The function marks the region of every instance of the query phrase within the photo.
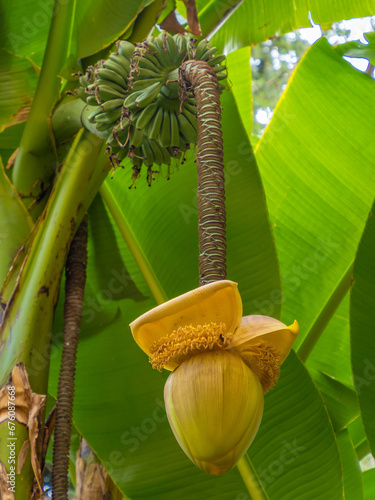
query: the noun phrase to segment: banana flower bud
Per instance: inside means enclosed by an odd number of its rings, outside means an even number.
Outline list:
[[[256,315],[242,317],[242,301],[235,282],[222,280],[201,287],[162,304],[141,316],[130,324],[135,341],[148,356],[153,367],[160,370],[165,369],[172,371],[165,385],[164,396],[168,419],[176,439],[188,457],[202,470],[211,474],[220,475],[230,470],[245,453],[255,437],[262,418],[265,393],[274,386],[278,379],[281,363],[286,359],[299,332],[299,327],[296,321],[289,327],[274,318]]]

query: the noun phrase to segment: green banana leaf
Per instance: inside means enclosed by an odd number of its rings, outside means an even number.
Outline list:
[[[0,131],[4,130],[5,126],[18,123],[26,120],[28,111],[37,85],[38,76],[31,62],[25,58],[16,57],[4,50],[0,49],[0,65],[1,69],[0,76],[0,82],[2,90],[0,97]]]
[[[0,288],[11,265],[18,251],[31,231],[33,223],[29,215],[22,202],[19,198],[14,188],[6,175],[0,157]]]
[[[362,475],[355,451],[349,432],[346,429],[337,434],[337,439],[340,451],[343,469],[344,484],[345,500],[364,500],[363,480]]]
[[[375,33],[366,33],[365,37],[367,41],[367,44],[361,42],[357,40],[338,45],[336,48],[336,52],[341,55],[350,57],[359,58],[364,58],[368,59],[370,63],[375,64]]]
[[[338,3],[331,0],[315,0],[308,2],[301,0],[294,1],[290,0],[280,2],[276,0],[251,0],[223,2],[219,0],[212,0],[208,2],[203,0],[197,0],[200,23],[204,32],[215,30],[212,40],[213,45],[217,46],[229,52],[241,47],[261,42],[275,35],[280,35],[298,28],[311,26],[309,18],[309,13],[316,24],[328,26],[334,22],[356,17],[361,17],[373,15],[374,11],[373,3],[369,0],[361,0],[347,1]],[[225,24],[217,31],[215,29],[223,17],[227,18]]]
[[[351,337],[351,358],[353,370],[354,383],[358,396],[364,428],[373,454],[375,453],[375,425],[374,421],[375,395],[374,381],[375,377],[375,367],[374,363],[375,353],[374,323],[375,319],[374,309],[375,287],[375,269],[373,256],[375,251],[375,220],[373,215],[374,205],[370,213],[359,247],[355,263],[351,299],[350,319]]]
[[[137,15],[142,9],[152,2],[152,0],[129,0],[125,2],[121,1],[98,0],[94,2],[87,0],[76,2],[75,12],[71,19],[70,38],[65,40],[66,55],[74,54],[76,59],[85,57],[104,48],[112,43],[129,28]],[[50,26],[54,11],[54,1],[50,0],[41,2],[36,0],[16,0],[11,3],[3,1],[2,8],[2,16],[6,29],[1,30],[0,39],[0,46],[10,53],[29,58],[36,66],[41,66]]]
[[[365,493],[365,500],[372,500],[375,496],[375,469],[366,470],[363,474],[364,487]]]
[[[256,156],[264,183],[280,261],[284,293],[283,318],[297,317],[302,330],[296,344],[300,347],[304,340],[305,360],[313,347],[320,332],[315,330],[313,339],[309,332],[316,322],[324,328],[343,298],[350,285],[350,270],[372,201],[375,190],[375,145],[371,138],[375,132],[375,103],[372,98],[375,88],[374,80],[358,71],[336,54],[325,39],[321,39],[310,48],[297,67],[256,150]]]

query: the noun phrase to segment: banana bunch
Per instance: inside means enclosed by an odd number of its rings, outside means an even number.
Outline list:
[[[206,40],[201,40],[197,45],[196,40],[186,35],[172,35],[163,31],[156,37],[150,37],[135,46],[128,41],[119,41],[115,52],[111,53],[107,60],[100,61],[93,67],[89,67],[85,75],[80,76],[80,83],[84,90],[89,109],[88,120],[95,125],[98,135],[107,138],[108,152],[112,161],[118,165],[127,155],[133,164],[134,176],[138,178],[143,162],[148,169],[147,177],[149,184],[154,174],[153,165],[170,165],[172,158],[180,158],[184,151],[197,142],[196,102],[192,91],[181,91],[178,81],[178,70],[182,63],[191,59],[206,61],[216,73],[220,81],[226,79],[226,67],[221,64],[226,59],[224,55],[215,56],[216,48],[211,48]],[[82,91],[78,90],[77,95],[82,98]],[[226,86],[220,84],[221,90]]]

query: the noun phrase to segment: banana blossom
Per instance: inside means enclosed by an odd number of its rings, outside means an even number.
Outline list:
[[[153,368],[172,371],[165,385],[164,396],[168,419],[176,439],[188,457],[202,470],[211,474],[220,475],[230,470],[244,454],[254,439],[262,419],[265,393],[274,386],[279,377],[280,366],[288,355],[299,332],[299,327],[296,321],[289,327],[274,318],[258,315],[242,316],[242,301],[235,282],[223,280],[206,285],[175,298],[155,308],[136,319],[130,326],[135,340],[139,346],[149,357]]]

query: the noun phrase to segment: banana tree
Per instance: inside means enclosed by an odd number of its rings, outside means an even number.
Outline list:
[[[90,2],[44,5],[31,1],[3,6],[6,23],[1,49],[4,89],[2,100],[0,147],[4,165],[1,176],[2,241],[2,325],[0,345],[1,419],[0,423],[2,492],[6,498],[27,498],[40,496],[52,425],[45,424],[45,407],[54,407],[63,342],[64,267],[70,244],[87,211],[89,216],[87,273],[77,365],[73,427],[88,443],[119,492],[129,498],[212,498],[261,499],[370,498],[372,471],[361,473],[357,461],[374,449],[373,404],[374,357],[371,252],[374,248],[371,212],[374,193],[373,100],[374,80],[351,67],[338,51],[322,39],[311,47],[299,64],[255,152],[251,145],[251,104],[250,45],[309,23],[307,6],[252,2],[197,2],[200,35],[189,3],[176,6],[189,23],[192,36],[173,35],[184,30],[173,18],[174,3],[152,2]],[[226,53],[229,81],[221,95],[227,223],[227,278],[238,284],[245,314],[268,316],[289,324],[296,318],[302,328],[293,350],[282,366],[278,383],[265,395],[263,421],[249,450],[232,470],[217,478],[199,470],[181,450],[168,423],[162,395],[167,374],[154,372],[132,337],[128,324],[155,306],[198,287],[197,179],[194,142],[204,137],[205,121],[196,128],[195,112],[199,99],[192,89],[185,62],[203,60],[206,73],[226,77],[222,56],[214,55],[213,46]],[[375,14],[371,5],[363,0],[340,6],[322,1],[310,8],[314,21],[325,25],[342,18]],[[71,468],[73,485],[76,448],[72,445]],[[172,31],[159,36],[156,23]],[[349,291],[352,286],[350,325],[349,331]],[[75,464],[81,471],[82,449]]]

